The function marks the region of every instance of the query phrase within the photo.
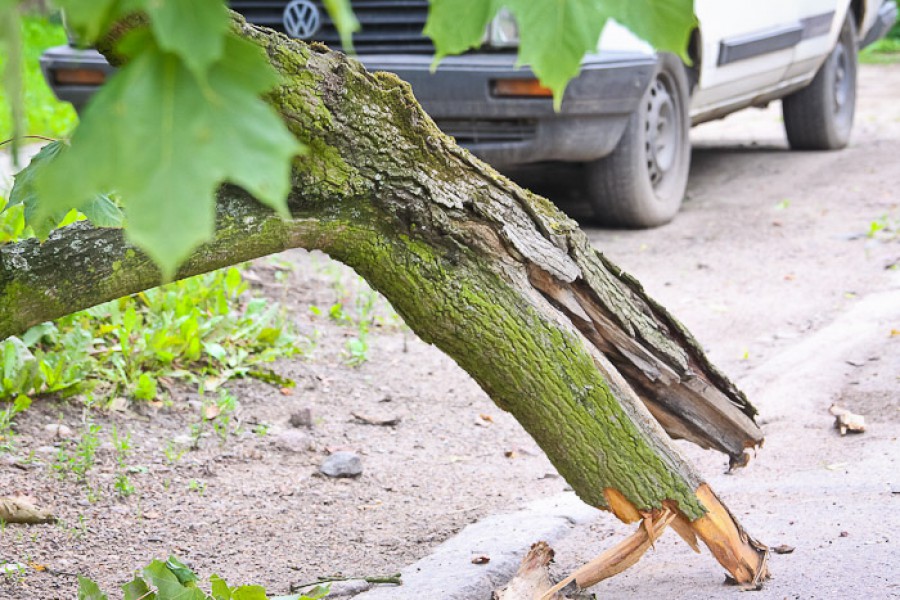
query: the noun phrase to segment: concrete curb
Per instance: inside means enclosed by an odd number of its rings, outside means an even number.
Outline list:
[[[489,598],[492,590],[505,584],[514,574],[523,555],[533,543],[542,540],[552,543],[570,532],[575,526],[591,522],[596,519],[600,511],[583,503],[574,493],[566,493],[532,502],[525,509],[513,513],[489,516],[465,528],[458,534],[437,547],[432,554],[401,570],[403,586],[380,586],[364,593],[354,596],[355,600],[468,600]],[[490,560],[487,564],[477,565],[472,563],[472,558],[481,555],[489,556]]]

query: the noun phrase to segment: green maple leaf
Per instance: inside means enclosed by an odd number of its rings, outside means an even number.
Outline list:
[[[694,14],[693,0],[644,0],[637,2],[630,0],[604,0],[609,15],[658,50],[677,54],[688,63],[687,47],[692,31],[697,27],[697,20]]]
[[[152,592],[144,580],[139,577],[135,577],[133,580],[122,586],[123,592],[123,600],[156,600],[156,594]]]
[[[120,5],[119,0],[57,0],[53,3],[65,12],[67,28],[77,41],[83,45],[93,44],[112,22],[119,13]]]
[[[211,588],[211,594],[215,600],[232,600],[232,592],[224,579],[214,573],[210,578]]]
[[[543,85],[551,89],[554,95],[554,105],[558,110],[567,83],[579,73],[582,57],[588,52],[596,51],[600,35],[608,17],[602,8],[606,4],[593,0],[513,0],[509,5],[518,22],[520,37],[519,62],[530,66]]]
[[[263,587],[255,585],[247,585],[239,587],[233,591],[233,600],[268,600],[268,598]]]
[[[107,600],[107,596],[102,592],[96,583],[89,579],[81,576],[78,576],[78,600]]]
[[[123,215],[114,201],[106,194],[96,194],[80,204],[51,211],[41,211],[39,207],[39,198],[36,188],[36,183],[42,170],[50,164],[64,146],[63,142],[56,141],[45,145],[32,159],[28,166],[15,175],[15,182],[10,194],[8,206],[23,204],[25,219],[39,238],[44,239],[66,218],[72,207],[84,214],[95,226],[117,228],[123,225]]]
[[[686,50],[691,32],[696,26],[692,0],[432,0],[424,32],[435,44],[435,66],[443,56],[461,53],[480,45],[486,27],[501,5],[512,11],[519,25],[520,41],[518,63],[530,66],[541,83],[553,91],[555,108],[559,108],[565,88],[569,81],[578,75],[584,54],[596,51],[601,32],[609,18],[613,18],[660,51],[673,52],[687,60]]]
[[[143,8],[151,18],[151,26],[160,48],[179,55],[194,72],[201,76],[209,66],[223,56],[225,35],[229,27],[229,15],[222,0],[141,0]]]
[[[342,47],[348,52],[353,52],[352,34],[360,29],[360,25],[353,11],[349,0],[324,0],[324,5],[327,11],[340,35]]]
[[[154,560],[148,566],[144,568],[143,573],[146,578],[157,590],[157,600],[206,600],[206,595],[203,591],[196,587],[186,587],[172,571],[162,562],[158,560]]]
[[[197,246],[213,237],[215,223],[215,191],[225,181],[240,185],[262,202],[287,217],[286,197],[290,186],[290,158],[303,150],[275,112],[257,96],[277,83],[276,76],[257,47],[234,36],[226,35],[222,58],[211,66],[203,81],[177,56],[160,48],[145,30],[132,34],[126,49],[134,58],[101,89],[88,107],[70,145],[42,172],[36,184],[40,198],[36,220],[65,208],[76,207],[95,195],[112,189],[124,200],[128,239],[147,253],[158,264],[165,278],[172,278],[177,267]]]
[[[483,40],[486,27],[499,8],[499,0],[432,0],[429,4],[428,18],[423,33],[431,38],[435,46],[435,56],[434,67],[444,56],[458,54],[479,46]]]

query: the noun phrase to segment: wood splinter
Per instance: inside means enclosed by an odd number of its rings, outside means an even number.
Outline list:
[[[587,588],[622,572],[637,563],[640,559],[678,515],[668,508],[664,508],[660,513],[646,515],[635,531],[629,536],[578,569],[545,592],[540,600],[550,600],[561,590],[574,580],[579,589]]]
[[[617,490],[608,488],[604,492],[609,510],[626,523],[640,522],[631,535],[579,568],[555,585],[550,585],[548,565],[553,552],[544,544],[540,553],[536,553],[537,543],[523,562],[518,574],[504,591],[494,596],[501,599],[516,597],[546,600],[559,600],[567,597],[561,591],[574,581],[578,589],[585,589],[624,571],[637,563],[669,526],[696,552],[700,552],[698,540],[702,540],[715,557],[737,583],[755,586],[768,577],[767,560],[769,549],[748,536],[724,505],[705,483],[696,490],[697,497],[708,511],[704,516],[691,522],[676,506],[666,501],[661,509],[650,511],[640,511]],[[518,596],[502,595],[513,589],[518,590],[526,581],[534,593]]]

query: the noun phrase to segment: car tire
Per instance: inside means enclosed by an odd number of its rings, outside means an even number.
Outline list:
[[[851,13],[846,19],[835,47],[821,67],[810,85],[784,98],[782,102],[785,129],[790,147],[797,150],[833,150],[845,147],[849,141],[853,123],[856,99],[857,47],[855,22]]]
[[[597,221],[606,225],[631,228],[647,228],[662,225],[672,220],[680,209],[685,192],[690,165],[689,110],[690,90],[685,67],[679,58],[670,54],[660,54],[656,72],[645,93],[639,108],[630,116],[623,135],[614,151],[604,158],[588,163],[586,173],[587,194]]]

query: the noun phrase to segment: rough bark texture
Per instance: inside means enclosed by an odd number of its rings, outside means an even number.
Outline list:
[[[709,363],[691,336],[660,306],[646,296],[639,284],[592,249],[579,227],[547,201],[521,189],[461,149],[422,112],[406,84],[391,75],[367,72],[357,63],[318,45],[308,46],[236,21],[238,31],[261,46],[285,80],[268,98],[294,133],[313,150],[296,164],[290,205],[293,219],[283,222],[235,187],[221,188],[217,240],[200,249],[180,271],[182,277],[293,247],[318,248],[354,268],[388,299],[420,338],[439,346],[467,370],[502,408],[511,412],[535,439],[583,500],[632,521],[668,507],[693,528],[713,507],[699,495],[703,481],[681,457],[665,432],[729,454],[733,464],[744,464],[746,450],[762,443],[748,400]],[[36,323],[160,283],[157,271],[145,256],[127,245],[119,232],[79,224],[55,233],[47,243],[25,242],[0,249],[0,339]],[[764,573],[764,553],[725,510],[727,524],[693,530],[702,540],[714,542],[724,526],[753,563],[747,576],[718,544],[708,544],[721,563],[741,581]]]

